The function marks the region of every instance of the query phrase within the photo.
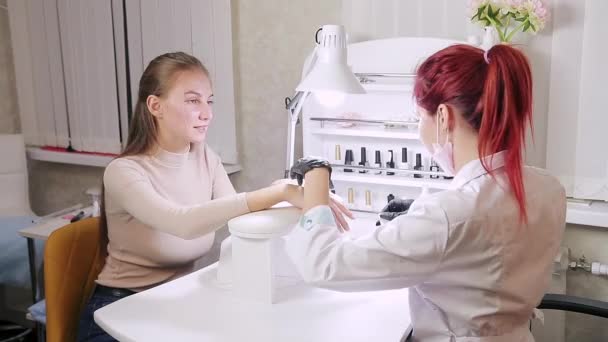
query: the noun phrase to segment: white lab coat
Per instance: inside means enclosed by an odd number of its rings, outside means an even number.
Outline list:
[[[303,216],[298,225],[287,237],[286,251],[305,280],[312,283],[337,280],[375,279],[392,278],[391,283],[398,283],[400,287],[410,287],[410,309],[414,331],[414,341],[437,342],[442,341],[501,342],[534,341],[527,324],[548,287],[553,261],[558,252],[565,224],[566,201],[564,189],[556,179],[541,169],[525,167],[523,171],[528,224],[520,224],[517,203],[510,193],[504,168],[504,151],[493,155],[490,168],[495,174],[494,180],[477,160],[467,163],[455,177],[448,190],[423,196],[415,201],[408,212],[361,238],[351,239],[339,233],[326,205],[313,208]]]

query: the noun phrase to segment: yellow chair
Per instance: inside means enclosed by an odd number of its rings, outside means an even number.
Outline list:
[[[68,225],[57,230],[50,235],[46,243],[44,261],[44,276],[47,318],[46,330],[47,342],[62,342],[75,341],[80,315],[92,292],[95,280],[100,272],[104,262],[101,252],[99,240],[99,218],[88,218]]]

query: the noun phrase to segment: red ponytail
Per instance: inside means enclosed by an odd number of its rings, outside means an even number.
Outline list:
[[[518,204],[523,222],[527,220],[524,189],[522,175],[526,130],[528,125],[532,126],[532,79],[529,63],[521,51],[506,45],[497,45],[488,50],[486,63],[483,50],[469,45],[453,45],[430,56],[418,69],[414,87],[414,96],[419,105],[434,116],[440,104],[452,106],[462,113],[463,117],[479,134],[478,152],[481,157],[506,150],[505,169],[511,190]],[[491,174],[487,164],[482,157],[482,166]]]

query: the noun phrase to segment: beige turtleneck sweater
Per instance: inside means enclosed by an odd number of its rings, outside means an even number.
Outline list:
[[[96,282],[105,286],[142,290],[176,278],[192,271],[195,261],[204,255],[211,248],[216,230],[226,224],[229,219],[249,212],[245,193],[236,193],[218,156],[206,145],[194,145],[188,153],[177,154],[162,150],[153,156],[142,155],[117,158],[108,165],[104,174],[105,202],[109,240],[107,261]]]

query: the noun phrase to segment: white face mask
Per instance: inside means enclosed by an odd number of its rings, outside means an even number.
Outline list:
[[[454,176],[456,172],[455,169],[453,157],[453,144],[449,140],[449,132],[446,136],[446,142],[443,146],[439,144],[439,114],[438,112],[436,123],[437,123],[436,138],[437,142],[432,144],[433,148],[432,156],[433,160],[437,163],[442,170],[450,176]]]

